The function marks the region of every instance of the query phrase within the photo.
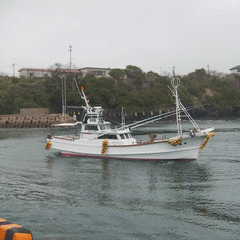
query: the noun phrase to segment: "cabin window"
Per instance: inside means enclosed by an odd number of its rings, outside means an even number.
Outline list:
[[[97,117],[96,116],[92,116],[90,119],[90,122],[96,122],[97,121]]]
[[[108,139],[118,139],[116,135],[108,135]]]
[[[99,135],[98,139],[107,139],[107,136],[105,134],[100,136]]]
[[[124,134],[124,135],[126,138],[127,140],[129,138],[128,134]]]
[[[87,124],[88,118],[90,122],[96,122],[97,120],[97,116],[85,116],[84,121],[85,124],[86,122]]]
[[[98,137],[98,139],[118,139],[117,136],[118,135],[111,135],[105,134],[103,135]]]
[[[87,116],[85,117],[83,122],[86,123],[87,123],[87,121],[89,117]]]
[[[120,134],[121,139],[125,139],[124,134]]]
[[[94,126],[88,125],[86,127],[85,125],[85,130],[92,130],[97,131],[98,129],[98,127],[93,125]]]

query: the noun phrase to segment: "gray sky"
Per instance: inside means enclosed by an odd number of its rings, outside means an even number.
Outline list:
[[[171,72],[175,65],[177,74],[187,74],[201,68],[206,68],[208,64],[210,69],[220,72],[229,73],[229,68],[240,65],[240,0],[234,0],[117,0],[9,0],[0,0],[0,71],[10,75],[14,74],[12,64],[16,63],[15,72],[18,77],[18,69],[23,67],[46,68],[55,63],[69,64],[70,60],[69,45],[72,45],[72,62],[78,67],[99,67],[124,68],[128,65],[134,65],[141,68],[144,72],[153,71],[159,73],[163,71]]]

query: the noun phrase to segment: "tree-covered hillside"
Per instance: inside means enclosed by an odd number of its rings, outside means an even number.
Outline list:
[[[173,102],[167,86],[171,84],[171,79],[166,76],[162,76],[153,72],[144,73],[139,67],[129,65],[124,69],[114,69],[110,72],[111,78],[95,78],[92,74],[77,80],[79,87],[83,86],[87,95],[91,105],[100,105],[105,108],[110,109],[120,109],[123,107],[129,109],[140,109],[153,108],[158,106],[173,107]],[[179,91],[182,103],[186,106],[193,105],[201,106],[192,113],[199,117],[233,117],[240,116],[240,76],[236,75],[231,75],[227,76],[216,73],[207,74],[204,69],[198,69],[193,72],[185,76],[178,76],[181,80]],[[20,78],[0,77],[0,114],[15,114],[19,113],[20,108],[40,108],[44,107],[49,108],[51,112],[61,112],[62,106],[62,79],[56,75],[51,77],[26,79]],[[67,106],[78,106],[84,104],[79,95],[72,77],[67,77]]]

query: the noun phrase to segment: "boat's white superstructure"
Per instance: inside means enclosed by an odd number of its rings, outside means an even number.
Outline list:
[[[213,132],[214,128],[209,128],[202,131],[200,128],[188,113],[186,109],[180,102],[177,89],[179,85],[179,81],[177,78],[173,78],[172,83],[173,90],[171,90],[176,100],[176,106],[177,134],[175,137],[168,139],[157,139],[154,134],[150,135],[150,140],[145,142],[141,142],[132,137],[131,129],[144,124],[158,120],[171,114],[167,113],[134,123],[127,126],[125,125],[124,114],[122,114],[122,126],[119,128],[112,129],[110,122],[105,121],[103,114],[103,109],[100,107],[93,107],[89,106],[87,98],[84,93],[83,88],[81,90],[81,97],[84,99],[86,106],[84,106],[86,112],[82,122],[78,122],[69,125],[80,125],[81,127],[78,136],[48,136],[47,149],[53,148],[59,150],[63,156],[76,156],[97,157],[121,159],[150,160],[192,160],[198,158],[199,149],[204,147],[207,143],[210,137],[215,135]],[[185,133],[182,132],[180,112],[184,112],[194,126],[193,130]],[[70,124],[61,124],[66,125]]]

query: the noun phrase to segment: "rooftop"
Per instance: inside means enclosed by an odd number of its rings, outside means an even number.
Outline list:
[[[22,68],[18,70],[18,72],[25,71],[42,71],[40,72],[45,71],[51,71],[49,69],[45,69],[35,68]]]
[[[240,65],[238,65],[234,67],[228,70],[240,69]]]
[[[113,70],[110,68],[104,68],[90,67],[86,67],[78,69],[81,70],[85,70],[89,69],[98,70]]]
[[[68,73],[80,73],[79,69],[70,69],[72,70],[68,69],[58,69],[54,70],[57,72]]]

